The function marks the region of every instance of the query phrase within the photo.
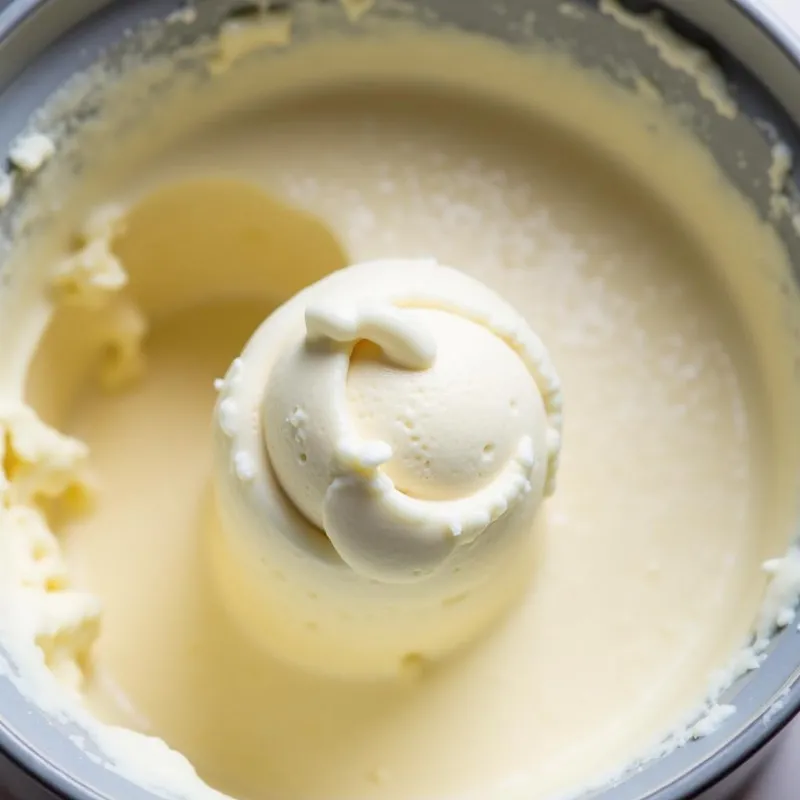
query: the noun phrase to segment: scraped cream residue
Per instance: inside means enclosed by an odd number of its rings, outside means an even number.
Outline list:
[[[197,21],[197,9],[192,5],[187,5],[170,13],[165,20],[167,24],[181,24],[190,25]]]
[[[55,145],[52,139],[41,133],[30,133],[19,138],[12,146],[9,152],[9,161],[24,173],[31,174],[39,170],[55,153]]]
[[[290,10],[278,10],[266,11],[251,18],[231,19],[224,22],[220,30],[217,41],[218,45],[216,54],[208,61],[211,74],[222,74],[238,61],[264,48],[287,46],[291,42],[292,26],[292,15]]]
[[[771,578],[759,618],[756,631],[756,640],[757,646],[765,647],[774,632],[790,625],[795,618],[798,599],[800,595],[800,549],[793,546],[785,556],[765,562],[763,566],[764,570]]]
[[[52,281],[55,292],[59,299],[67,299],[89,305],[102,305],[107,302],[108,292],[118,292],[127,285],[127,275],[112,248],[114,237],[121,232],[123,223],[123,210],[116,206],[98,208],[92,213],[80,234],[78,251],[59,262],[54,269]]]
[[[372,9],[375,4],[375,0],[341,0],[341,4],[349,20],[354,23],[359,21],[364,15]]]
[[[558,12],[563,16],[577,20],[584,20],[586,17],[585,11],[571,2],[561,2],[558,7]]]
[[[663,61],[671,67],[688,75],[694,80],[701,96],[711,103],[720,116],[730,119],[735,118],[738,111],[736,103],[729,93],[724,76],[708,52],[674,33],[664,22],[663,15],[657,12],[646,15],[633,14],[627,11],[615,0],[600,0],[600,10],[611,17],[624,27],[639,32],[646,43],[655,49]]]
[[[797,202],[792,196],[790,184],[794,165],[794,154],[787,144],[778,140],[771,148],[771,161],[768,173],[768,180],[771,193],[770,198],[770,217],[775,221],[787,218],[795,222],[796,227],[800,221]],[[768,129],[766,134],[774,136],[775,132]],[[800,226],[798,232],[800,236]]]
[[[702,718],[691,727],[690,732],[691,739],[697,739],[709,736],[718,731],[725,721],[736,713],[736,706],[729,704],[714,704]]]

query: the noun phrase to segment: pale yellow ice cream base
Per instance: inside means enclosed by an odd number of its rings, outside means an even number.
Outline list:
[[[654,104],[632,99],[554,55],[524,57],[466,37],[422,35],[377,41],[319,43],[272,62],[268,86],[255,66],[219,75],[202,98],[177,96],[149,134],[135,135],[68,197],[57,225],[14,253],[16,283],[1,298],[0,333],[16,346],[1,357],[2,402],[18,410],[26,396],[46,419],[87,444],[98,491],[91,514],[55,520],[71,583],[102,599],[102,631],[90,655],[66,648],[63,672],[98,716],[160,737],[191,760],[203,778],[223,792],[250,798],[540,798],[590,783],[644,754],[704,701],[712,673],[729,662],[756,622],[765,584],[761,562],[786,550],[791,529],[797,448],[790,432],[797,392],[791,375],[795,348],[786,294],[787,261],[774,236],[720,176],[709,157]],[[416,663],[395,683],[347,684],[309,677],[272,661],[222,610],[208,576],[212,386],[265,315],[303,286],[348,262],[399,255],[436,257],[484,281],[513,303],[547,344],[563,380],[568,419],[558,488],[531,535],[525,599],[482,640],[445,664]],[[127,209],[104,235],[130,278],[119,313],[61,306],[31,365],[27,363],[53,310],[53,276],[91,212],[111,203]],[[99,351],[111,340],[117,381],[142,375],[114,394],[86,382]],[[127,774],[136,773],[136,738],[121,757]],[[36,590],[39,600],[64,588],[44,581]],[[145,366],[136,358],[146,319]],[[366,75],[369,85],[347,86],[349,77]]]

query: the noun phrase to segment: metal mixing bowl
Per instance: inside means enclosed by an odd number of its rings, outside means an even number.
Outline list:
[[[742,112],[735,120],[721,119],[698,93],[691,78],[666,66],[637,32],[625,30],[599,14],[594,4],[577,0],[589,19],[580,21],[559,11],[559,0],[507,0],[501,6],[479,0],[419,0],[434,9],[441,21],[503,39],[515,38],[513,22],[535,7],[536,34],[572,49],[581,62],[619,76],[619,66],[632,65],[661,90],[667,101],[692,105],[691,124],[731,179],[766,215],[771,191],[765,178],[770,164],[770,136],[762,123],[766,120],[787,144],[800,148],[800,43],[759,0],[673,0],[629,3],[631,10],[642,11],[660,7],[679,33],[703,45],[721,66]],[[6,148],[30,117],[68,77],[90,65],[102,51],[144,20],[163,17],[180,5],[174,0],[14,0],[0,5],[0,148]],[[728,694],[738,710],[716,733],[687,745],[596,794],[606,800],[676,800],[693,797],[712,788],[716,797],[728,794],[756,762],[752,757],[764,748],[800,708],[800,635],[793,624],[775,639],[763,667],[740,680]],[[57,796],[75,799],[153,800],[151,795],[97,762],[75,744],[68,726],[50,719],[23,697],[9,680],[0,677],[0,789],[27,800]],[[197,0],[198,18],[151,45],[156,49],[169,48],[216,28],[235,4],[226,0]],[[787,222],[777,227],[799,269],[800,241]]]

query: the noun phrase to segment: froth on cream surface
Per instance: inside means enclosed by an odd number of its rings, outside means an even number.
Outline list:
[[[775,276],[789,274],[785,255],[774,236],[719,174],[711,159],[661,108],[634,100],[555,55],[524,56],[465,36],[418,34],[385,40],[313,43],[270,64],[275,81],[265,87],[256,64],[220,75],[199,95],[178,96],[156,133],[136,132],[111,171],[89,173],[60,225],[18,253],[25,275],[0,301],[15,306],[15,351],[3,356],[1,389],[8,446],[3,541],[17,540],[19,569],[1,577],[6,595],[48,610],[15,633],[51,653],[48,661],[100,719],[163,738],[216,790],[242,798],[543,798],[591,784],[645,754],[706,701],[710,677],[748,641],[766,586],[761,562],[787,549],[795,505],[790,479],[798,456],[789,431],[794,347]],[[396,257],[432,257],[484,283],[511,304],[547,346],[568,403],[556,492],[541,507],[506,578],[514,602],[491,614],[464,589],[438,599],[452,616],[488,613],[482,634],[445,658],[413,649],[392,676],[346,678],[316,673],[270,653],[248,627],[291,621],[298,649],[351,623],[320,604],[314,566],[333,557],[324,536],[304,538],[305,556],[263,578],[264,596],[255,600],[225,558],[212,488],[214,386],[267,315],[308,285],[349,264]],[[96,487],[92,508],[76,514],[76,487],[90,482]],[[364,635],[382,636],[390,616],[362,619]],[[29,568],[36,551],[32,528],[49,553],[38,572]],[[31,442],[30,402],[43,418],[35,448]],[[65,633],[49,651],[45,630]],[[185,794],[202,795],[202,784],[186,781]],[[135,737],[125,756],[135,774]],[[13,523],[27,514],[38,526]]]

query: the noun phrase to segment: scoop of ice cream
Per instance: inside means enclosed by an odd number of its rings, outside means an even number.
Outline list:
[[[276,652],[304,665],[341,674],[370,674],[398,668],[410,653],[438,658],[477,635],[504,609],[530,573],[534,520],[543,500],[554,488],[561,434],[560,381],[539,338],[509,304],[477,281],[431,260],[382,260],[341,269],[299,293],[266,319],[219,384],[215,437],[215,477],[221,532],[214,540],[214,570],[229,607]]]
[[[532,332],[508,308],[503,316],[474,305],[474,297],[461,298],[451,270],[431,264],[424,289],[382,294],[380,284],[372,288],[373,298],[359,302],[324,297],[306,306],[304,336],[288,344],[273,368],[263,404],[263,427],[271,463],[284,490],[310,521],[325,532],[344,561],[356,571],[383,582],[416,580],[441,566],[456,547],[470,543],[528,495],[534,495],[526,525],[546,492],[552,458],[559,446],[557,422],[551,426],[540,385],[541,347]],[[353,296],[363,290],[363,275],[354,276]]]

